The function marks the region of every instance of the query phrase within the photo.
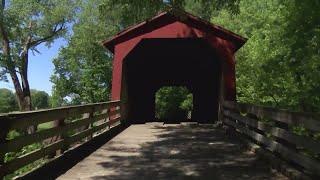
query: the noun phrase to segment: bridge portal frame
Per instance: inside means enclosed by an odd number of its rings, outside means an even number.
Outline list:
[[[219,86],[219,90],[220,90],[218,103],[221,104],[223,100],[235,101],[236,97],[235,66],[235,54],[237,50],[243,46],[246,41],[246,39],[234,33],[219,26],[210,23],[200,18],[181,10],[174,9],[170,9],[150,19],[126,29],[122,31],[110,39],[103,41],[103,44],[108,50],[114,54],[113,59],[113,68],[112,83],[111,100],[121,100],[123,103],[123,115],[124,119],[130,118],[131,114],[130,113],[130,99],[128,91],[128,83],[125,71],[125,62],[133,51],[147,39],[191,39],[204,39],[216,54],[216,59],[219,59],[220,63],[219,69],[220,73],[219,82],[215,83]],[[130,61],[136,61],[132,57]],[[141,121],[146,123],[146,119]]]

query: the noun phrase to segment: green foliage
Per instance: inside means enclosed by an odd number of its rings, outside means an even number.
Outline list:
[[[180,106],[181,109],[188,111],[192,111],[193,107],[193,96],[190,92],[188,95],[187,93],[187,97],[186,95],[184,99],[181,103]]]
[[[130,0],[104,0],[100,5],[100,13],[104,15],[103,16],[107,18],[109,17],[113,17],[113,19],[117,19],[117,26],[121,29],[125,28],[134,24],[145,20],[152,17],[160,11],[165,9],[165,3],[162,2],[164,1],[158,0],[155,1],[145,0],[134,1]]]
[[[32,107],[35,109],[43,109],[48,108],[50,107],[49,100],[50,102],[49,98],[50,99],[49,95],[45,92],[43,91],[31,90]]]
[[[10,131],[9,132],[7,135],[7,139],[6,137],[7,140],[11,140],[21,135],[18,131],[14,130]]]
[[[111,54],[106,52],[101,43],[102,40],[119,30],[116,26],[117,23],[110,19],[106,21],[99,15],[99,5],[101,4],[101,0],[90,0],[82,3],[81,8],[81,12],[77,17],[77,22],[73,27],[73,36],[68,39],[68,46],[60,50],[58,57],[53,60],[54,66],[55,66],[54,75],[50,78],[54,85],[52,101],[54,106],[60,106],[66,104],[79,104],[84,103],[108,101],[109,99],[111,80],[112,69]]]
[[[22,148],[20,151],[16,152],[11,152],[6,154],[4,160],[5,162],[9,162],[17,158],[33,151],[39,149],[43,147],[42,143],[35,143],[30,145],[29,145]],[[42,165],[48,161],[48,159],[43,158],[41,159],[40,159],[17,170],[13,173],[9,175],[5,176],[4,180],[9,179],[7,180],[12,179],[17,176],[22,175],[26,173],[31,171],[33,169]]]
[[[292,132],[295,134],[302,136],[308,136],[309,134],[308,130],[304,127],[302,126],[296,126],[292,127]]]
[[[189,92],[187,88],[183,87],[164,87],[160,89],[159,89],[156,94],[156,117],[160,119],[169,119],[178,120],[175,118],[182,118],[186,119],[186,113],[191,110],[192,110],[192,94],[189,94]]]
[[[213,12],[220,9],[225,8],[229,10],[233,13],[236,13],[238,10],[238,4],[240,0],[154,0],[156,1],[144,0],[135,1],[129,0],[104,0],[100,7],[101,13],[105,15],[108,14],[116,9],[116,13],[112,13],[120,18],[119,24],[118,24],[121,29],[150,18],[162,11],[163,11],[172,7],[180,9],[186,10],[205,19],[209,20]]]
[[[6,89],[0,89],[0,113],[6,113],[16,111],[20,110],[19,109],[15,94],[10,90]],[[33,109],[40,109],[49,108],[50,106],[50,97],[46,92],[42,91],[35,90],[31,90],[32,104]]]
[[[319,79],[320,73],[320,58],[319,54],[320,42],[319,20],[320,16],[319,1],[313,0],[305,2],[295,1],[289,0],[285,1],[279,0],[266,0],[256,1],[242,0],[239,5],[239,14],[234,15],[225,10],[220,11],[217,17],[212,17],[212,21],[249,38],[245,46],[238,52],[236,70],[237,80],[237,96],[240,101],[256,104],[260,104],[303,111],[319,111],[320,99]]]
[[[15,152],[10,152],[5,154],[4,161],[5,162],[9,162],[17,158],[32,152],[36,150],[38,150],[44,147],[46,143],[45,141],[42,142],[34,143],[23,147],[19,150]],[[33,169],[42,165],[47,162],[49,161],[46,157],[35,161],[29,164],[24,166],[13,173],[4,177],[4,179],[12,179],[17,176],[22,175],[26,173],[31,171]],[[24,136],[23,132],[19,132],[15,130],[11,130],[7,135],[6,141],[7,140],[12,140],[20,136]],[[38,132],[47,129],[54,127],[52,122],[48,122],[46,123],[39,124],[37,130]],[[36,92],[40,92],[42,91],[38,91]]]
[[[15,95],[14,94],[11,90],[2,88],[0,90],[0,113],[6,113],[19,110],[18,109],[18,107]]]

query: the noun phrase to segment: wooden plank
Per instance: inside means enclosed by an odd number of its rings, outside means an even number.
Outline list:
[[[120,109],[115,109],[117,110],[113,110],[109,112],[109,117],[120,114]]]
[[[99,121],[103,119],[105,119],[109,117],[109,114],[107,113],[104,113],[97,115],[93,117],[93,122]]]
[[[4,164],[3,166],[0,166],[0,176],[3,176],[12,173],[20,168],[48,155],[63,147],[63,139],[62,141],[58,141],[45,147],[41,149],[39,149],[24,155]]]
[[[283,129],[276,127],[272,127],[269,125],[265,123],[252,119],[242,116],[239,114],[231,112],[232,111],[224,110],[224,115],[232,119],[240,121],[245,124],[249,125],[249,126],[257,129],[263,131],[270,131],[271,135],[272,135],[278,138],[283,139],[291,143],[296,145],[307,149],[310,150],[315,153],[319,153],[320,151],[320,142],[318,142],[310,138],[296,135]]]
[[[115,119],[111,122],[109,122],[109,127],[111,128],[117,126],[121,124],[121,118],[119,115],[119,117]]]
[[[121,120],[121,116],[118,116],[113,119],[111,119],[108,121],[109,125],[110,126],[117,122],[119,122]]]
[[[91,134],[95,132],[93,128],[89,129],[87,129],[81,132],[75,134],[70,137],[67,138],[65,142],[65,145],[70,145],[87,137],[91,135]]]
[[[119,101],[114,101],[106,102],[102,104],[100,103],[96,103],[100,105],[97,106],[93,106],[95,107],[95,111],[101,111],[107,109],[108,109],[119,106],[121,105],[121,101],[117,100]]]
[[[223,103],[223,107],[227,109],[234,110],[239,110],[237,106],[236,107],[236,102],[232,101],[224,101]]]
[[[76,129],[77,128],[81,127],[90,123],[89,118],[84,118],[71,123],[69,123],[62,127],[56,127],[38,132],[25,136],[21,136],[2,144],[0,144],[0,153],[14,152],[22,148],[23,146],[35,143],[57,135],[59,135],[67,131]]]
[[[109,126],[108,122],[105,122],[99,125],[94,127],[94,132],[96,132],[108,127]]]
[[[1,127],[6,126],[10,129],[23,129],[29,126],[33,125],[37,125],[42,123],[49,122],[54,120],[73,116],[89,112],[91,111],[94,106],[97,110],[101,109],[110,108],[116,106],[120,104],[120,101],[110,101],[112,102],[96,103],[84,105],[72,106],[62,107],[51,109],[32,111],[25,112],[11,113],[5,115],[1,115],[0,118],[0,125]]]
[[[102,113],[95,116],[94,116],[93,120],[94,119],[93,121],[95,122],[100,120],[105,119],[112,116],[117,115],[121,114],[120,113],[120,109],[116,109],[118,110],[111,111],[107,113]]]
[[[107,113],[102,113],[98,115],[94,116],[93,120],[94,122],[104,119],[108,118],[111,119],[109,118],[116,115],[120,116],[120,109],[116,109],[118,110],[114,110]]]
[[[110,126],[116,124],[114,123],[120,122],[120,116],[118,116],[115,120],[114,118],[112,122],[108,121],[100,124],[97,126],[93,127],[93,131],[96,132],[97,132],[105,128],[110,127],[112,127]],[[121,123],[117,124],[119,125]]]
[[[224,119],[224,123],[228,125],[232,126],[239,130],[241,132],[247,135],[258,142],[266,146],[266,150],[267,149],[272,152],[276,152],[278,153],[284,158],[297,164],[298,164],[317,175],[320,175],[320,163],[315,160],[301,154],[295,152],[289,149],[281,144],[270,139],[258,133],[248,129],[248,128],[241,126],[236,123],[235,122],[228,119]]]
[[[254,119],[249,118],[244,116],[239,115],[241,114],[234,113],[228,110],[226,110],[222,113],[226,116],[235,120],[241,121],[241,122],[250,126],[254,128],[258,129],[262,131],[267,131],[271,129],[272,128],[271,126],[267,124]]]
[[[69,145],[71,144],[81,140],[89,136],[95,132],[96,132],[105,128],[109,126],[109,122],[104,122],[106,123],[103,123],[97,126],[95,126],[91,128],[78,133],[74,135],[73,135],[66,140],[67,142],[65,143]]]
[[[272,128],[271,131],[271,135],[285,140],[289,142],[294,144],[299,147],[299,146],[311,151],[314,153],[318,154],[320,151],[320,142],[318,141],[316,141],[309,137],[301,136],[296,135],[283,129],[279,128]]]
[[[313,131],[320,131],[320,114],[318,113],[310,113],[292,112],[284,110],[280,110],[275,108],[259,106],[246,104],[242,103],[238,103],[230,101],[226,101],[225,103],[224,101],[224,107],[230,109],[236,110],[243,111],[257,115],[259,117],[265,117],[281,122],[286,123],[290,125],[302,125],[308,129],[312,130]]]

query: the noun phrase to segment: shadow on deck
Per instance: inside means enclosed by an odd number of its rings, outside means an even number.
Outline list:
[[[223,130],[215,128],[211,125],[164,125],[160,123],[149,123],[151,124],[133,125],[127,129],[76,165],[62,175],[57,179],[93,179],[97,180],[102,179],[168,179],[287,179],[276,173],[272,172],[268,165],[261,161],[252,153],[248,151],[241,144],[238,139],[232,139],[226,136]]]

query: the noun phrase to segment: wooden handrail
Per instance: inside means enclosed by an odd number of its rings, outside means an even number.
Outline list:
[[[69,116],[72,116],[89,112],[94,108],[97,111],[104,109],[107,109],[115,105],[119,105],[120,101],[110,101],[112,102],[95,103],[84,105],[68,106],[50,109],[22,112],[17,112],[1,115],[0,116],[0,123],[1,127],[6,127],[9,129],[14,129],[12,128],[18,129],[22,129],[27,127],[30,126],[48,122]]]
[[[276,108],[260,106],[247,104],[245,103],[237,103],[230,101],[225,101],[224,103],[224,107],[227,108],[236,110],[242,112],[250,113],[255,115],[260,118],[268,118],[291,125],[302,125],[307,128],[313,131],[320,131],[320,114],[318,113],[293,112],[292,111],[282,110],[276,109]]]
[[[17,112],[0,115],[0,125],[1,129],[0,146],[0,179],[5,176],[39,159],[43,158],[47,159],[49,155],[52,159],[53,158],[62,153],[75,143],[81,143],[85,139],[87,140],[106,131],[117,122],[121,121],[120,108],[120,101],[113,101],[109,102],[95,103],[83,105],[61,107],[57,108],[25,112]],[[32,134],[27,134],[23,133],[12,139],[7,139],[7,134],[11,131],[16,130],[23,131],[30,126],[37,126],[43,123],[52,122],[55,121],[61,121],[62,126],[50,127],[44,130],[38,131]],[[14,152],[19,152],[23,147],[37,143],[42,144],[41,148],[35,149],[31,152],[22,155],[8,161],[4,159],[7,153]],[[91,114],[88,116],[84,114]],[[52,139],[56,139],[53,142]]]
[[[261,145],[267,150],[280,155],[280,157],[287,161],[295,164],[303,168],[306,172],[310,172],[316,176],[320,176],[320,162],[318,157],[320,152],[320,140],[312,137],[319,135],[320,131],[320,117],[318,113],[309,113],[293,112],[285,110],[280,110],[273,108],[233,102],[231,101],[226,101],[223,105],[223,116],[222,120],[225,125],[230,126],[240,133],[247,137],[257,144]],[[304,127],[308,132],[309,136],[300,135],[291,130],[295,127]]]

